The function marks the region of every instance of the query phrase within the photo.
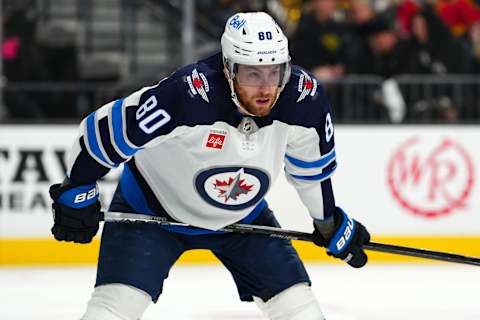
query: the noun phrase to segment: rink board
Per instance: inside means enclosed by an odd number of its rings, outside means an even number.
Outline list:
[[[366,225],[377,241],[480,256],[480,189],[479,185],[480,143],[480,130],[474,126],[337,126],[335,135],[338,166],[333,181],[337,204]],[[58,243],[52,240],[49,231],[52,221],[49,205],[48,186],[63,179],[67,152],[77,134],[77,127],[61,125],[54,126],[2,125],[0,129],[0,265],[61,264],[93,264],[98,254],[98,242],[88,245]],[[311,220],[292,187],[288,185],[284,177],[280,175],[267,198],[284,228],[311,232]],[[311,244],[296,242],[295,245],[303,258],[309,261],[333,261]],[[102,203],[109,203],[119,171],[110,173],[101,183]],[[181,263],[204,263],[215,262],[213,256],[204,251],[193,251],[181,257]],[[398,255],[370,254],[371,261],[400,261]]]

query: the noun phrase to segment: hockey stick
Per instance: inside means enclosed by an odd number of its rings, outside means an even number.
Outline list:
[[[465,264],[480,266],[480,258],[472,257],[449,253],[408,247],[372,242],[370,242],[362,247],[367,250],[414,257],[444,261]],[[288,230],[274,227],[242,224],[232,224],[218,230],[219,231],[262,235],[290,240],[299,240],[313,242],[313,237],[311,233]],[[103,212],[103,220],[106,222],[119,222],[146,223],[167,226],[179,226],[196,228],[187,224],[178,222],[168,221],[166,218],[140,214],[125,213],[117,212]]]

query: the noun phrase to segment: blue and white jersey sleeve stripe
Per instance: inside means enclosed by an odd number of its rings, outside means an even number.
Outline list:
[[[333,211],[331,210],[335,207],[333,193],[331,186],[330,179],[337,167],[335,153],[335,149],[332,149],[331,151],[315,160],[307,161],[286,155],[285,160],[285,171],[288,182],[295,187],[299,196],[313,218],[321,220],[326,219]]]
[[[111,107],[112,103],[108,103],[110,104],[105,105],[96,111],[92,113],[85,118],[82,123],[84,135],[84,139],[85,145],[89,154],[93,158],[99,163],[104,166],[108,168],[113,168],[119,165],[115,163],[108,155],[102,142],[99,123],[101,119],[108,117],[108,112]]]
[[[332,149],[330,152],[314,160],[308,159],[310,160],[300,159],[297,155],[297,157],[287,154],[285,156],[285,171],[291,178],[300,180],[315,181],[322,181],[328,179],[332,175],[336,168],[336,156],[335,149]]]
[[[88,170],[92,167],[97,168],[98,174],[91,174],[97,179],[107,171],[130,159],[137,152],[143,149],[145,144],[159,136],[165,134],[173,128],[169,106],[174,104],[175,94],[172,94],[172,82],[165,81],[150,87],[145,87],[124,98],[117,99],[106,104],[90,114],[83,120],[80,126],[80,134],[72,150],[67,175],[73,174],[72,180],[84,180],[77,173]],[[169,118],[166,122],[164,117],[156,116],[159,110]],[[159,126],[157,122],[162,120],[169,125]],[[150,126],[145,130],[141,130],[145,123]],[[158,130],[151,129],[155,125]],[[155,104],[148,103],[155,100]]]
[[[85,146],[90,156],[103,166],[111,169],[116,167],[121,163],[127,160],[142,148],[132,143],[129,139],[127,133],[127,124],[126,107],[138,105],[141,94],[151,87],[147,87],[132,94],[128,97],[124,99],[118,99],[104,105],[96,111],[91,113],[82,121],[81,130],[83,134]]]
[[[129,107],[138,107],[140,103],[143,94],[156,86],[151,87],[145,87],[133,93],[124,99],[119,99],[114,102],[110,110],[109,125],[111,135],[111,142],[118,154],[125,158],[129,158],[136,152],[142,148],[134,144],[128,137],[127,131],[128,125],[126,109]]]
[[[125,108],[124,99],[117,99],[113,104],[110,110],[109,125],[111,141],[112,145],[117,153],[124,158],[130,158],[134,153],[140,149],[140,148],[131,143],[128,138],[126,129],[127,125],[126,123]]]
[[[323,87],[319,86],[315,97],[306,99],[301,103],[305,113],[301,113],[303,118],[290,127],[288,143],[285,152],[285,172],[287,180],[294,186],[299,196],[313,218],[321,220],[325,219],[332,215],[335,209],[335,201],[332,188],[331,178],[337,167],[337,160],[334,139],[334,132],[331,109]]]

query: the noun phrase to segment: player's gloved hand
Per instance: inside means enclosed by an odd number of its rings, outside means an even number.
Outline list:
[[[314,243],[327,249],[327,254],[343,260],[353,267],[358,268],[364,266],[367,262],[367,256],[362,248],[362,246],[370,241],[370,234],[362,224],[355,220],[350,218],[342,209],[337,207],[334,213],[329,231],[324,225],[329,222],[317,220],[314,221],[314,227],[315,229],[313,233],[314,239]]]
[[[98,231],[101,214],[101,206],[98,200],[98,188],[96,184],[78,186],[55,184],[50,187],[49,192],[53,201],[52,206],[54,220],[54,224],[51,231],[57,241],[72,241],[76,243],[89,243]]]

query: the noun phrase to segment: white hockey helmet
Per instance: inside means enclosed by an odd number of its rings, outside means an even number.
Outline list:
[[[287,38],[273,18],[265,12],[250,12],[246,13],[237,13],[228,19],[221,40],[222,55],[224,64],[227,70],[227,78],[230,86],[232,99],[236,105],[244,111],[246,111],[241,105],[236,96],[234,89],[233,82],[235,78],[238,65],[281,65],[281,75],[276,84],[279,88],[273,107],[281,92],[290,78],[291,69]]]

